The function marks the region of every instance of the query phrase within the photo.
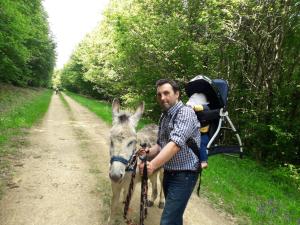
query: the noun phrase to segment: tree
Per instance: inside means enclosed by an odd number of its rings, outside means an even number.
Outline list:
[[[54,50],[55,46],[50,35],[46,14],[43,9],[41,4],[41,0],[35,0],[31,1],[27,0],[16,1],[8,0],[2,0],[0,8],[0,29],[1,33],[0,38],[0,58],[1,62],[0,67],[0,81],[12,83],[18,85],[43,86],[47,86],[54,66],[55,58]]]

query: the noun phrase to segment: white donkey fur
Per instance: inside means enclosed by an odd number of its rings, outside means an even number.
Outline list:
[[[140,148],[140,145],[145,143],[149,146],[156,142],[157,132],[157,127],[153,126],[146,126],[150,129],[145,128],[136,134],[136,126],[144,111],[144,103],[141,103],[136,110],[134,114],[122,111],[120,111],[120,105],[118,100],[114,100],[112,106],[113,125],[110,132],[110,156],[119,156],[128,160],[136,149]],[[111,211],[108,223],[112,224],[115,217],[119,214],[118,210],[124,201],[127,195],[132,172],[125,172],[126,165],[115,160],[110,166],[109,175],[111,180],[112,194],[113,192],[111,203]],[[157,189],[152,192],[152,199],[149,201],[154,201],[158,193],[157,188],[157,176],[162,174],[159,170],[157,173],[149,178],[150,182],[153,180],[152,184],[152,188]],[[135,184],[141,180],[137,170]],[[163,206],[164,197],[161,194],[163,200],[160,199],[160,206]],[[124,199],[120,199],[122,193]],[[162,194],[162,191],[158,192]]]

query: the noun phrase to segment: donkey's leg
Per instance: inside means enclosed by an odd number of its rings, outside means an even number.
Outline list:
[[[164,208],[165,202],[165,198],[163,190],[163,169],[160,169],[158,172],[158,176],[160,184],[159,199],[159,203],[158,207],[162,209]]]
[[[123,187],[122,198],[123,196],[122,202],[125,203],[127,198],[128,193],[131,179],[131,177],[126,173],[124,178],[123,181]]]
[[[112,191],[111,208],[110,215],[108,219],[108,223],[109,225],[114,224],[114,220],[115,220],[118,213],[119,199],[120,199],[121,187],[122,189],[121,185],[111,182]]]

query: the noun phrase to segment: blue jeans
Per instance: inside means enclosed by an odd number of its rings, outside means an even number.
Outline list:
[[[171,172],[165,171],[163,181],[163,188],[165,196],[165,206],[161,218],[160,225],[183,225],[183,214],[186,207],[188,201],[192,193],[198,178],[198,172],[186,171]]]
[[[209,141],[209,138],[208,134],[201,134],[201,140],[200,151],[199,149],[200,153],[200,161],[206,161],[208,160],[207,151],[207,145]]]

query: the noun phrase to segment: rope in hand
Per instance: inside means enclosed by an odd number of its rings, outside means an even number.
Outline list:
[[[136,151],[132,156],[126,168],[126,170],[128,170],[132,171],[132,174],[130,183],[128,191],[125,202],[124,208],[123,217],[127,225],[135,225],[132,220],[127,218],[127,216],[132,195],[134,185],[134,181],[136,173],[137,161],[139,155],[143,152],[145,152],[145,145],[141,145],[142,148]],[[144,164],[142,180],[141,185],[141,192],[140,213],[140,224],[138,225],[143,225],[144,223],[144,219],[146,218],[147,214],[147,198],[148,184],[147,179],[148,181],[147,170],[147,166],[146,162],[147,158],[145,154],[143,158],[142,155],[140,158]]]

